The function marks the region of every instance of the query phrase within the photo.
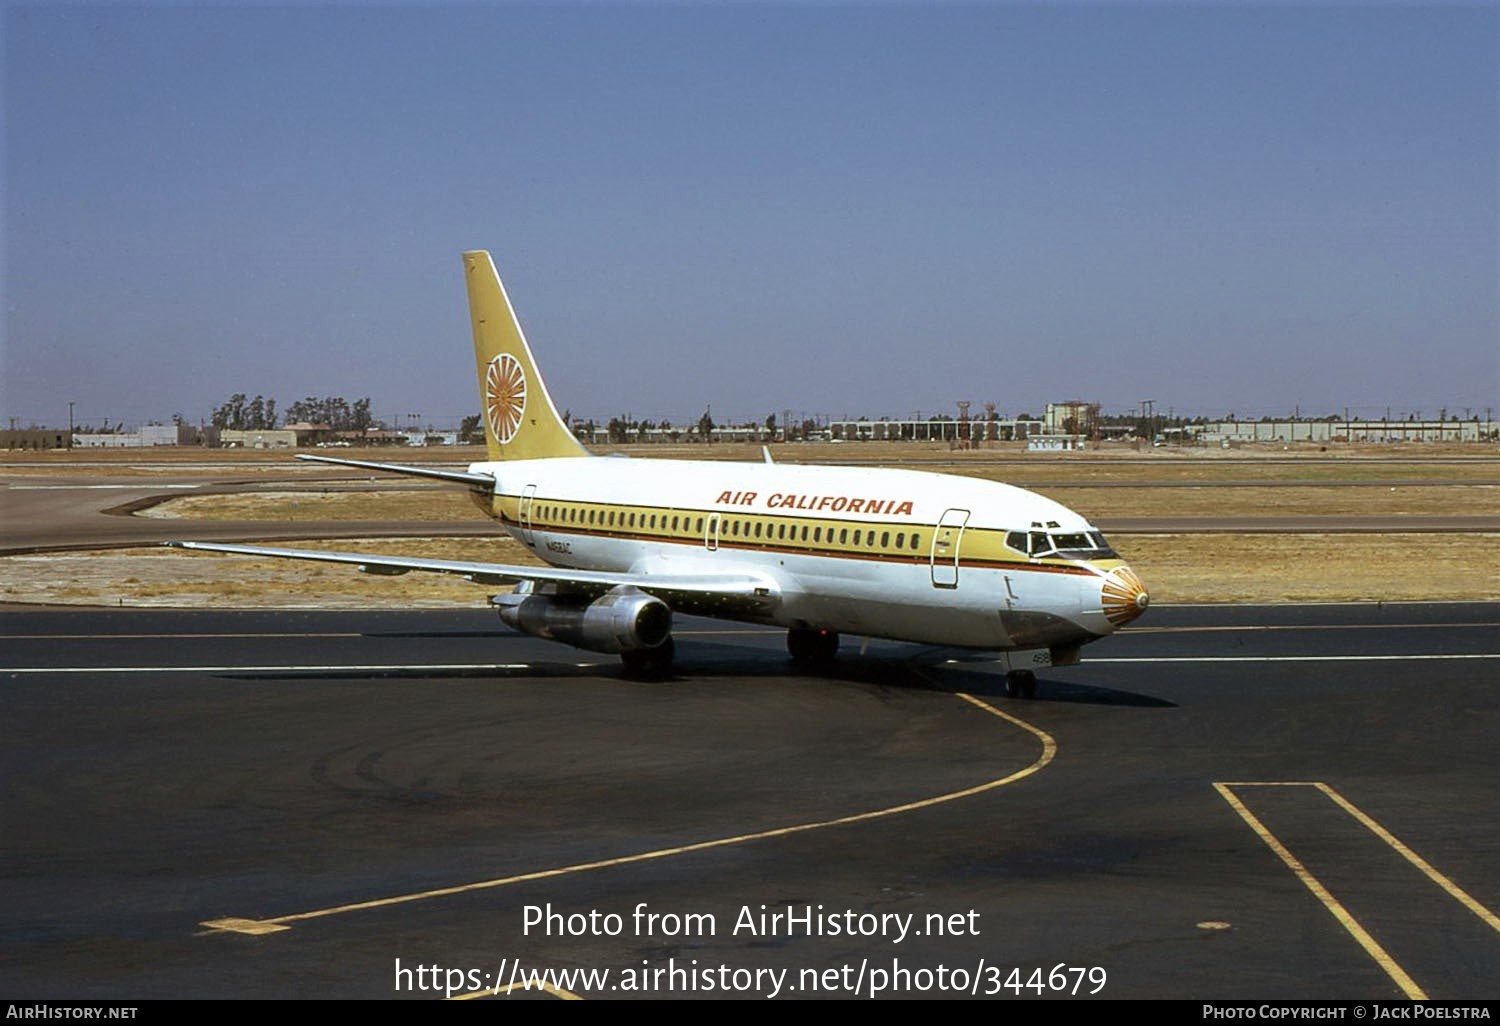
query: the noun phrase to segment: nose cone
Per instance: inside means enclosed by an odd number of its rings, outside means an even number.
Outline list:
[[[1149,603],[1149,597],[1143,582],[1128,566],[1120,566],[1111,571],[1103,580],[1101,586],[1101,601],[1105,617],[1113,627],[1118,628],[1134,620],[1145,611]]]

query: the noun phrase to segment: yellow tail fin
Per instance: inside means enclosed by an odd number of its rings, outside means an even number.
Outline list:
[[[493,460],[583,456],[589,455],[566,426],[551,400],[488,251],[472,251],[463,253],[489,458]]]

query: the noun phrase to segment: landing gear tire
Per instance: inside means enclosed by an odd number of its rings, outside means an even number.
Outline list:
[[[1010,698],[1034,699],[1036,692],[1036,674],[1030,670],[1014,670],[1006,674],[1006,693]]]
[[[640,679],[658,679],[668,677],[671,673],[675,657],[675,642],[670,636],[655,648],[633,650],[620,653],[625,676]]]
[[[834,661],[839,646],[840,638],[837,632],[817,629],[796,628],[788,631],[787,640],[788,651],[794,663],[807,666],[826,666]]]

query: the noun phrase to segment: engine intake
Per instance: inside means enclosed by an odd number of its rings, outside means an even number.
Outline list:
[[[653,649],[667,641],[671,632],[672,612],[664,602],[629,585],[620,585],[590,603],[552,595],[519,592],[492,598],[501,620],[508,625],[527,634],[558,641],[592,651],[615,653]]]

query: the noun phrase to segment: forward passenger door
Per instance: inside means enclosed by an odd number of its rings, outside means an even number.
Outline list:
[[[962,537],[970,512],[962,509],[948,509],[943,514],[935,530],[931,552],[931,580],[934,587],[955,589],[958,585],[959,554]]]

